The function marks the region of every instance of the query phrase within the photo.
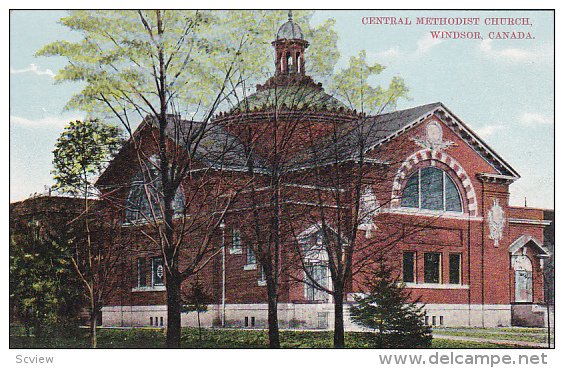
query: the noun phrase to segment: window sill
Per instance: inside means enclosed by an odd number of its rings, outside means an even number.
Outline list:
[[[229,248],[229,254],[233,254],[240,255],[242,254],[242,249],[240,248]]]
[[[266,286],[266,281],[263,281],[259,280],[258,282],[257,280],[257,285],[260,286]]]
[[[151,286],[141,287],[135,287],[130,290],[133,292],[151,292],[166,291],[166,287],[163,285],[158,285],[160,286],[156,286],[150,287]]]
[[[248,264],[244,265],[244,270],[255,270],[257,269],[257,265],[256,263],[254,264]]]
[[[469,285],[459,284],[455,284],[425,283],[404,283],[405,288],[420,289],[469,289]]]
[[[468,214],[464,212],[439,210],[435,210],[423,209],[412,207],[394,207],[384,212],[399,214],[410,214],[419,215],[434,216],[438,216],[452,218],[467,218]]]
[[[145,219],[123,220],[121,224],[122,227],[130,227],[141,226],[151,224],[161,224],[165,221],[160,217],[156,219]],[[181,214],[174,214],[173,217],[174,220],[185,217]]]

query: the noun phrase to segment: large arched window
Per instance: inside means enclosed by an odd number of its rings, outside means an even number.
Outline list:
[[[155,168],[144,173],[140,171],[134,178],[132,182],[130,192],[126,204],[125,222],[131,222],[149,220],[162,217],[161,207],[163,206],[163,199],[162,186],[158,176],[158,172]],[[173,207],[175,215],[182,214],[184,207],[184,197],[181,189],[179,188],[176,193],[173,202]]]
[[[418,170],[409,177],[403,191],[401,202],[402,207],[415,208],[431,210],[458,212],[462,212],[462,207],[461,198],[457,188],[451,177],[444,171],[434,167],[426,167]]]

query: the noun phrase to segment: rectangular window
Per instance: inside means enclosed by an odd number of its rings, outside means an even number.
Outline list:
[[[259,273],[259,277],[258,281],[261,282],[266,282],[266,276],[264,270],[262,266],[260,266]]]
[[[441,253],[424,253],[424,283],[441,283]]]
[[[450,254],[449,257],[449,280],[450,284],[461,284],[461,254]]]
[[[403,255],[403,282],[407,282],[411,283],[415,282],[415,252],[404,252]]]
[[[256,256],[252,248],[250,246],[248,247],[247,248],[247,262],[245,262],[249,265],[254,264],[256,264]]]
[[[249,327],[249,317],[245,317],[244,322],[245,327]]]
[[[236,229],[233,230],[232,239],[232,246],[230,252],[231,253],[235,253],[240,254],[242,249],[242,240],[240,230]]]
[[[153,258],[152,261],[152,286],[160,286],[164,285],[164,268],[163,259],[161,258]]]
[[[440,326],[444,325],[444,316],[439,316],[439,325],[442,325]]]
[[[307,265],[307,270],[312,279],[318,284],[323,287],[327,287],[329,275],[328,268],[326,265]],[[319,289],[309,278],[307,272],[305,276],[306,280],[305,287],[305,291],[306,299],[310,301],[326,301],[328,297],[327,293]]]
[[[145,258],[139,258],[137,261],[137,286],[140,287],[146,287],[147,285],[147,267],[146,263],[147,263]]]
[[[255,325],[256,319],[253,315],[251,318],[251,326],[254,327]]]
[[[432,325],[435,326],[436,324],[436,316],[432,316]]]

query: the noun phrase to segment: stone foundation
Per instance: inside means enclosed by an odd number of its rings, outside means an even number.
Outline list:
[[[511,319],[512,325],[516,326],[529,327],[544,327],[548,325],[547,316],[547,311],[546,307],[541,305],[535,304],[528,304],[515,304],[511,306]]]
[[[511,326],[512,318],[512,307],[508,305],[482,305],[448,304],[428,304],[424,307],[427,312],[426,322],[430,325],[450,327],[488,327]],[[333,304],[304,304],[280,303],[278,312],[279,324],[281,328],[299,329],[333,329],[334,323],[334,315]],[[122,306],[103,307],[102,312],[102,326],[126,327],[157,326],[166,326],[166,305],[155,306]],[[227,304],[226,309],[226,317],[225,326],[235,328],[267,328],[267,304]],[[207,312],[200,313],[201,325],[207,327],[221,327],[221,307],[217,305],[210,305]],[[197,326],[197,312],[182,313],[181,322],[183,326]],[[345,306],[345,329],[350,330],[360,330],[350,320],[348,309]]]

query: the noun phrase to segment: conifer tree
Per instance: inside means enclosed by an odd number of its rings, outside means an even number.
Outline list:
[[[376,337],[369,343],[377,348],[415,348],[430,347],[432,338],[430,326],[425,325],[424,320],[425,313],[422,306],[417,305],[418,300],[411,302],[409,294],[393,275],[392,269],[385,262],[380,262],[379,266],[374,270],[370,278],[366,280],[366,293],[361,296],[355,296],[355,301],[359,304],[350,307],[351,321],[361,326],[374,331]]]

